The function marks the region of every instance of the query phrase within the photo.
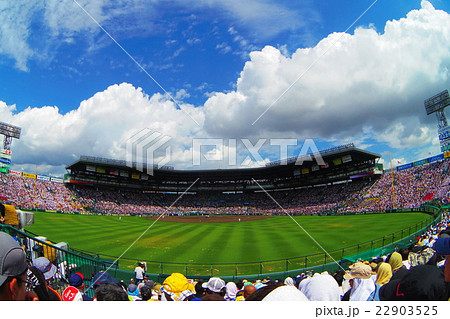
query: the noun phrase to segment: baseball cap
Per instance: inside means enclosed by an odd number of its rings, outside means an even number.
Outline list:
[[[57,270],[57,269],[47,258],[43,257],[38,257],[40,258],[36,258],[33,262],[33,266],[34,266],[38,269],[44,274],[45,280],[47,280],[51,278],[56,274]]]
[[[2,285],[7,279],[9,277],[17,276],[22,274],[26,271],[27,267],[26,257],[24,252],[18,243],[9,235],[3,232],[0,232],[0,285]]]
[[[203,283],[202,286],[204,288],[208,289],[213,292],[218,293],[220,293],[223,288],[225,287],[225,283],[221,278],[217,277],[211,277],[207,283]]]
[[[94,288],[99,285],[109,283],[118,284],[118,281],[114,278],[108,273],[104,271],[100,271],[91,279],[92,285]]]
[[[358,262],[350,266],[350,270],[346,272],[343,277],[348,280],[349,279],[357,278],[362,279],[367,279],[371,278],[372,274],[372,269],[370,266],[360,262]]]
[[[435,247],[434,247],[437,253],[441,255],[450,255],[450,237],[446,237],[448,238],[439,238],[436,240]]]
[[[79,273],[73,273],[75,274],[71,274],[68,280],[70,285],[76,287],[82,286],[84,277]]]

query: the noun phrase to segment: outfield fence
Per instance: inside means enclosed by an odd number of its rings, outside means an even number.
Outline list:
[[[152,280],[161,282],[173,272],[179,272],[191,278],[204,279],[214,276],[219,276],[225,280],[234,280],[245,279],[252,280],[270,277],[275,278],[284,278],[288,276],[294,276],[307,271],[326,271],[334,272],[340,266],[344,268],[359,259],[368,259],[372,257],[389,253],[400,247],[404,247],[416,242],[416,238],[440,221],[442,213],[438,207],[423,207],[415,209],[409,209],[408,212],[427,212],[431,217],[421,222],[385,236],[339,249],[321,253],[284,259],[241,263],[213,263],[209,264],[191,263],[176,263],[139,260],[147,263],[147,272]],[[89,278],[100,270],[107,270],[113,277],[127,282],[134,277],[134,269],[138,260],[122,257],[119,262],[118,257],[89,252],[46,242],[37,238],[37,235],[27,231],[21,231],[8,225],[0,225],[0,231],[4,231],[17,238],[25,248],[28,259],[32,260],[40,256],[45,256],[58,267],[60,288],[67,286],[67,278],[71,273],[80,272]],[[406,213],[406,209],[401,211]],[[87,280],[87,285],[91,284]]]

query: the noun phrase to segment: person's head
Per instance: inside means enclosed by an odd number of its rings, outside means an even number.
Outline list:
[[[377,276],[376,283],[380,285],[381,286],[389,282],[392,277],[392,268],[390,264],[388,263],[383,262],[381,263],[380,263],[378,268],[377,269]]]
[[[98,301],[129,301],[127,293],[118,285],[116,284],[106,283],[108,284],[101,284],[95,287],[95,295],[96,296]]]
[[[388,263],[391,265],[392,269],[393,273],[394,272],[403,267],[402,258],[402,256],[397,252],[393,252],[389,258],[389,259]]]
[[[146,301],[150,299],[151,299],[152,295],[152,290],[149,286],[145,285],[144,285],[139,289],[142,300]]]
[[[16,241],[9,235],[3,232],[0,232],[0,300],[25,300],[26,296],[27,268],[28,268],[24,251]]]
[[[179,273],[174,273],[168,277],[164,280],[162,291],[164,293],[162,296],[162,300],[169,301],[182,301],[187,300],[190,296],[194,294],[194,292],[190,290],[190,285],[187,279],[183,274]]]
[[[256,289],[254,285],[247,285],[244,287],[244,291],[243,295],[244,299],[246,299],[252,294],[256,291]]]
[[[360,262],[358,262],[350,266],[350,270],[345,273],[343,277],[344,279],[349,280],[357,278],[358,279],[370,279],[372,275],[372,269],[370,266]]]
[[[345,273],[345,271],[341,269],[337,270],[333,275],[334,280],[335,279],[339,286],[342,286],[342,284],[344,277],[343,277]]]
[[[398,251],[401,256],[402,256],[402,260],[404,261],[408,260],[409,252],[410,252],[408,248],[402,248]]]
[[[133,296],[137,296],[139,295],[139,291],[137,285],[133,284],[130,284],[127,289],[128,296],[129,295]]]
[[[205,291],[206,290],[202,287],[203,283],[202,281],[198,281],[195,286],[196,295],[199,296],[200,296],[204,295]]]
[[[84,290],[84,276],[80,273],[74,273],[70,275],[68,280],[70,285],[82,291]]]
[[[95,288],[100,285],[103,284],[114,284],[119,285],[119,282],[108,273],[104,271],[101,271],[96,274],[95,274],[91,280],[93,288],[94,287]]]
[[[43,273],[46,281],[48,281],[52,279],[56,273],[57,269],[47,258],[43,257],[38,257],[40,258],[37,258],[33,261],[33,265]]]
[[[202,287],[206,290],[206,294],[218,294],[222,296],[224,296],[226,292],[226,287],[225,283],[221,278],[217,277],[211,277],[208,282],[203,284]]]

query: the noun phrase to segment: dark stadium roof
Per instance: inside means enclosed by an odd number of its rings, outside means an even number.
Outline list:
[[[146,176],[142,183],[150,183],[154,185],[186,183],[199,179],[203,185],[222,183],[237,183],[254,180],[261,181],[297,180],[296,184],[309,184],[321,181],[312,181],[312,177],[330,180],[348,179],[351,174],[360,173],[373,169],[376,160],[380,155],[356,148],[353,144],[348,144],[319,152],[327,166],[318,167],[313,153],[311,158],[299,157],[305,161],[300,165],[296,165],[297,158],[291,158],[286,160],[282,166],[280,161],[269,163],[265,167],[251,168],[194,170],[178,170],[171,168],[154,169],[151,176],[136,170],[136,163],[129,165],[124,161],[85,156],[81,156],[79,160],[65,168],[70,171],[69,177],[73,180],[86,180],[99,181],[113,178],[109,172],[118,171],[142,176]],[[92,170],[93,166],[101,169]],[[299,182],[301,175],[304,182]],[[91,171],[86,170],[90,166]],[[122,177],[117,175],[117,179]]]

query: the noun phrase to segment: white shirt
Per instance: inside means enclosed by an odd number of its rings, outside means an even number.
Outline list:
[[[139,266],[135,268],[136,279],[139,280],[143,280],[144,275],[145,273],[143,269]]]

